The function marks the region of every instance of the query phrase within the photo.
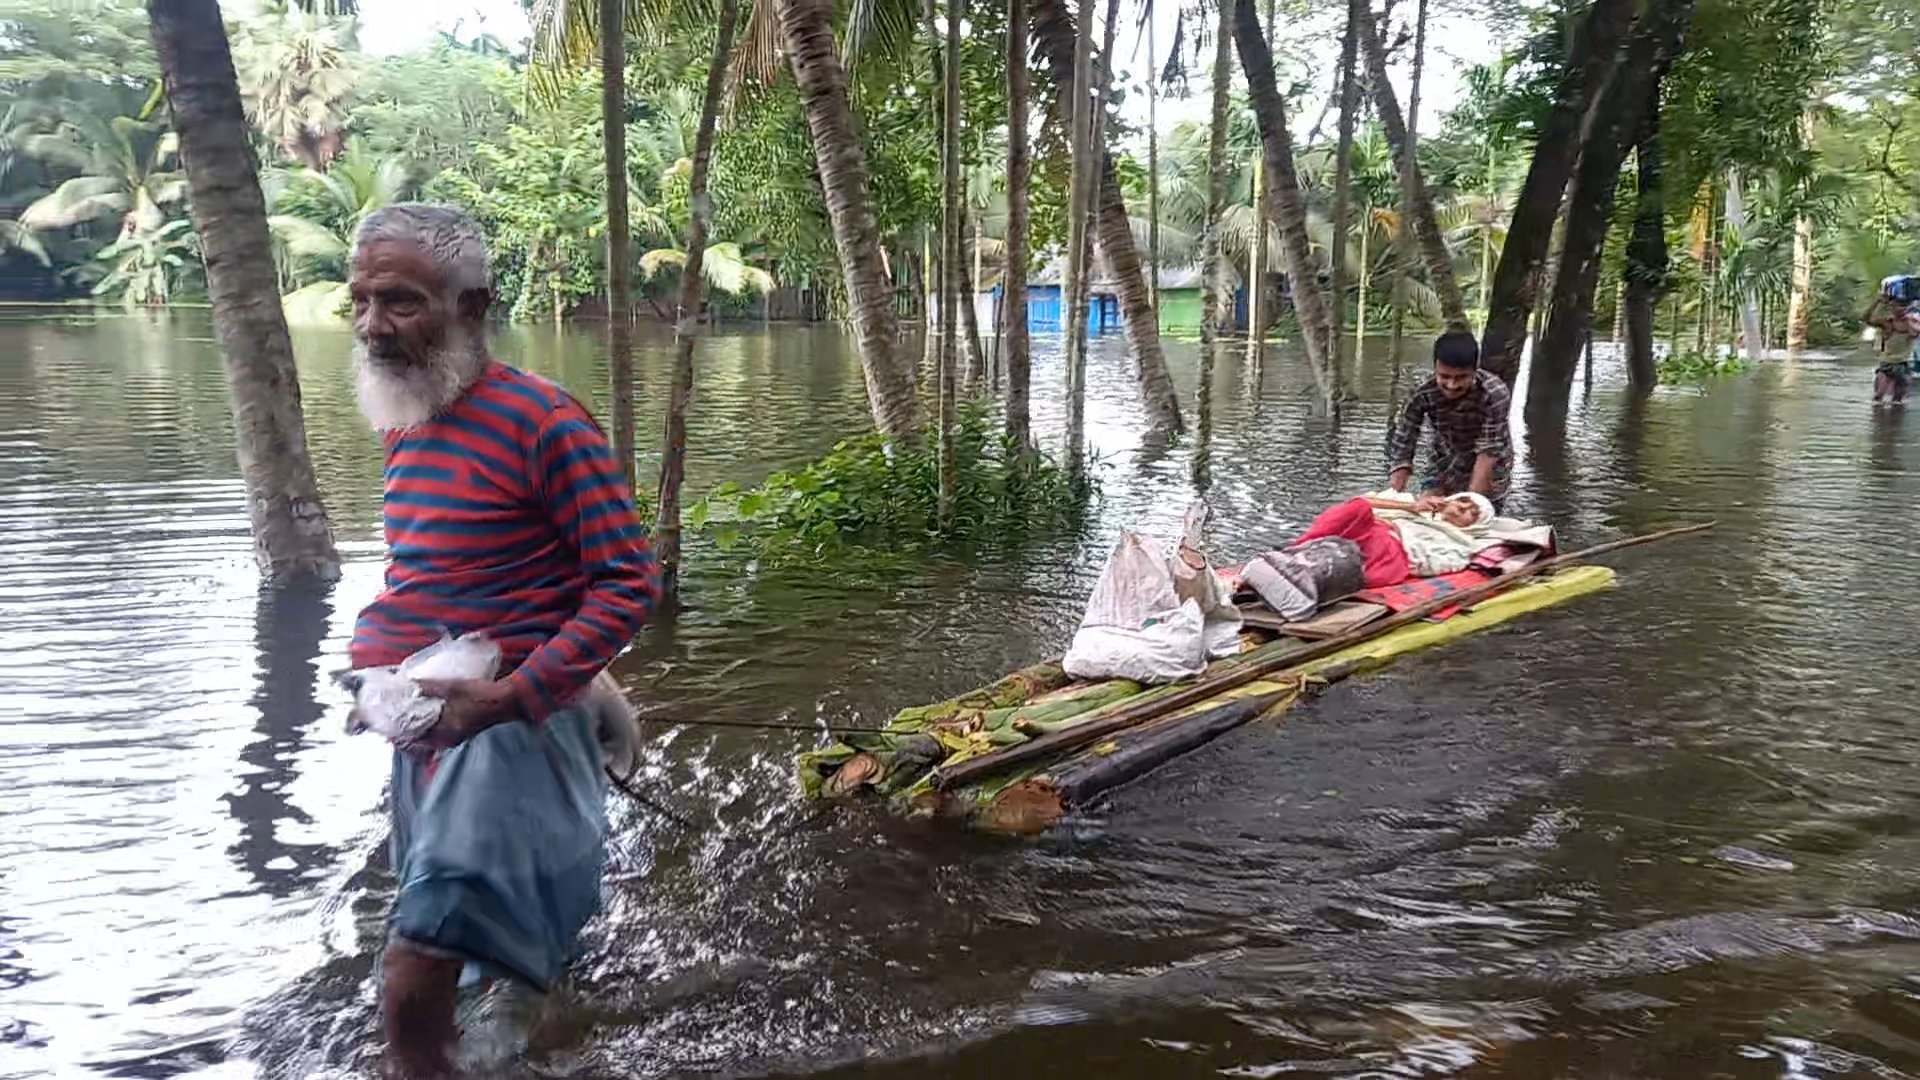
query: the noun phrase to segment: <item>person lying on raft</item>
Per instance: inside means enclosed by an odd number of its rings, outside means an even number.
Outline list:
[[[1323,510],[1294,544],[1323,537],[1342,537],[1356,542],[1364,559],[1364,582],[1369,587],[1385,587],[1413,577],[1425,577],[1455,572],[1466,568],[1475,549],[1483,542],[1496,515],[1493,505],[1485,496],[1471,491],[1449,496],[1429,494],[1419,498],[1360,496]]]

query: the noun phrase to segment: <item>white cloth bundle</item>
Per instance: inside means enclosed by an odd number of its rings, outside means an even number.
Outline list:
[[[418,680],[445,681],[494,678],[501,657],[498,644],[483,634],[466,634],[457,638],[444,634],[439,640],[413,654],[396,666],[361,669],[337,674],[335,680],[355,694],[355,704],[346,721],[349,734],[370,730],[401,744],[418,739],[437,723],[445,701],[422,694]]]

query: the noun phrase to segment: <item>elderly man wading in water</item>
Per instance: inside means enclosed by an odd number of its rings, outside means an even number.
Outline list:
[[[491,359],[482,323],[491,299],[485,245],[476,223],[454,208],[402,203],[369,214],[355,236],[350,272],[358,401],[385,444],[384,523],[390,559],[385,588],[359,615],[350,652],[354,668],[395,664],[447,632],[483,632],[500,644],[502,677],[427,686],[447,703],[423,744],[395,750],[392,777],[392,862],[398,884],[383,961],[383,1016],[393,1062],[402,1075],[440,1076],[451,1069],[456,989],[465,964],[543,988],[561,972],[598,901],[606,829],[603,768],[592,709],[580,703],[590,683],[638,631],[659,594],[658,572],[621,466],[584,407],[552,383]]]

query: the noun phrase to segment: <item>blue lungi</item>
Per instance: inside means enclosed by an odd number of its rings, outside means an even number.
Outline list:
[[[432,951],[461,957],[488,974],[512,976],[545,990],[573,957],[579,933],[598,907],[606,840],[605,777],[593,719],[585,709],[569,706],[537,726],[522,721],[498,724],[440,755],[430,771],[426,758],[397,751],[393,755],[391,855],[398,887],[388,918],[389,934]]]

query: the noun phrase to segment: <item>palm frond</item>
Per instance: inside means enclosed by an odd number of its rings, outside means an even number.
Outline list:
[[[661,248],[646,251],[639,260],[639,267],[643,277],[649,280],[657,276],[664,270],[677,269],[685,265],[686,255],[682,250],[671,248]]]
[[[284,315],[288,322],[297,325],[324,325],[338,323],[344,319],[350,300],[347,284],[336,281],[317,281],[285,294],[281,299]]]
[[[744,31],[739,38],[729,65],[728,91],[729,101],[742,85],[769,86],[780,76],[783,41],[776,0],[751,0]]]
[[[0,220],[0,253],[11,251],[21,251],[33,257],[44,266],[51,266],[49,254],[33,230],[14,221]]]
[[[268,216],[269,232],[275,241],[281,245],[289,256],[296,258],[338,258],[346,255],[347,245],[340,235],[324,225],[301,217],[283,214]]]
[[[81,176],[66,181],[52,192],[29,205],[21,214],[18,220],[25,227],[38,230],[67,228],[113,214],[124,214],[132,207],[133,199],[118,176]]]
[[[923,16],[920,0],[851,0],[848,10],[846,30],[842,42],[842,52],[849,70],[859,66],[864,58],[868,63],[901,59],[910,54],[921,31]]]

